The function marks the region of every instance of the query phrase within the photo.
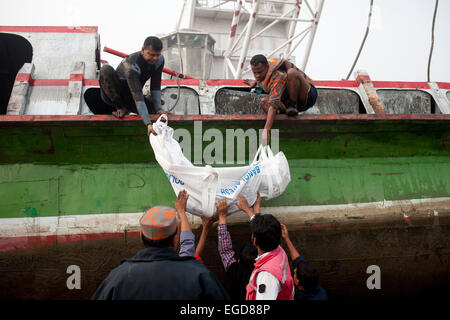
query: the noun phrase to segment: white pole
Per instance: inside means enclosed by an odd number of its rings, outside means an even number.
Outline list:
[[[253,36],[252,36],[250,40],[252,40],[256,38],[267,30],[272,27],[281,20],[278,19],[276,20],[275,20],[271,23],[265,27],[263,29]],[[235,49],[235,45],[234,47],[233,45],[232,52],[239,50],[242,46]],[[294,11],[292,10],[287,12],[282,16],[287,15]],[[259,14],[258,17],[260,17]]]
[[[232,64],[231,60],[227,57],[224,57],[225,61],[228,65],[229,69],[232,73],[235,78],[236,76],[236,72],[233,65]]]
[[[303,40],[307,35],[309,33],[305,33],[299,40],[297,43],[285,57],[286,59],[293,54],[293,53],[297,48]]]
[[[236,9],[234,12],[233,18],[232,20],[230,32],[228,40],[227,48],[225,54],[226,55],[228,56],[231,52],[231,50],[236,33],[240,17],[242,2],[244,0],[238,0]]]
[[[311,29],[311,27],[307,27],[307,28],[303,30],[303,31],[291,38],[286,41],[281,45],[268,54],[267,57],[269,57],[269,58],[278,51],[282,49],[282,48],[290,43],[292,43],[295,39],[299,37],[303,34]],[[287,58],[286,56],[285,58]]]
[[[232,20],[230,32],[228,40],[227,48],[225,52],[224,57],[225,59],[230,57],[231,53],[231,49],[236,35],[237,27],[239,22],[241,10],[242,2],[244,0],[238,0],[236,9],[234,12],[233,18]],[[224,63],[224,67],[226,72],[226,77],[228,80],[229,76],[229,70],[227,67],[227,63]]]
[[[183,3],[180,13],[176,26],[176,28],[175,28],[177,32],[179,31],[182,18],[183,18],[183,14],[185,9],[187,0],[184,0]]]
[[[249,19],[247,31],[244,40],[243,48],[241,52],[240,58],[238,63],[237,72],[235,78],[235,79],[239,79],[241,77],[243,68],[248,51],[249,44],[256,18],[256,14],[257,14],[260,2],[259,0],[253,0],[253,2],[252,11]]]
[[[299,44],[304,38],[308,33],[306,32],[308,31],[312,28],[310,27],[312,26],[308,27],[301,32],[290,39],[289,39],[281,45],[275,49],[267,55],[266,54],[267,58],[269,58],[278,51],[280,50],[289,43],[291,43],[297,38],[304,34],[303,36],[296,45],[295,48],[299,45]],[[243,71],[242,75],[243,74],[247,73],[250,69],[250,65],[248,65]]]
[[[244,28],[233,45],[230,51],[230,55],[234,53],[236,51],[241,48],[240,46],[237,50],[236,47],[237,45],[241,40],[243,36],[246,32],[248,28],[248,24],[246,24]]]
[[[311,50],[317,27],[325,0],[319,0],[318,8],[316,14],[315,12],[314,20],[310,34],[308,43],[306,48],[306,52],[303,58],[303,63],[302,61],[301,67],[302,71],[305,71]]]
[[[296,21],[292,21],[290,24],[288,35],[288,39],[293,38],[297,23]],[[301,7],[302,0],[297,0],[296,7],[292,17],[298,19]],[[284,56],[287,60],[288,57],[288,53],[290,52],[292,42],[289,42],[285,49]]]

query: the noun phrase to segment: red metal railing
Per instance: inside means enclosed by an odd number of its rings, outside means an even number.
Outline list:
[[[183,79],[196,79],[194,78],[189,76],[175,71],[167,68],[163,68],[163,72],[164,72],[170,75]],[[103,51],[123,58],[127,57],[128,55],[119,51],[106,47],[104,47]]]

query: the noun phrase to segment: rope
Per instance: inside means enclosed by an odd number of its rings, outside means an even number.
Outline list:
[[[358,60],[363,47],[369,32],[370,25],[372,13],[373,4],[373,0],[371,0],[370,4],[370,8],[368,18],[368,22],[365,34],[362,42],[356,57],[350,70],[346,78],[346,80],[348,80]]]
[[[435,3],[435,7],[433,16],[432,27],[432,39],[431,44],[429,57],[428,61],[427,76],[427,81],[430,82],[430,69],[432,56],[434,44],[434,36],[435,22],[438,5],[439,0],[436,0]]]

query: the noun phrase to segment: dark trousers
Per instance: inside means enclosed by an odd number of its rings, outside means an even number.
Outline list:
[[[306,104],[304,106],[299,100],[296,107],[299,112],[303,112],[307,110],[312,107],[315,103],[318,95],[317,90],[314,85],[310,85],[310,88],[308,92]],[[282,102],[287,106],[288,106],[290,99],[289,94],[287,88],[286,88],[283,93],[281,99]]]
[[[114,68],[109,65],[105,65],[100,69],[99,81],[100,87],[99,92],[95,91],[88,93],[89,89],[85,94],[85,99],[91,111],[95,114],[110,114],[120,108],[126,108],[129,112],[138,113],[134,99],[129,88],[126,80],[120,78]],[[152,103],[148,97],[143,97],[150,115],[156,113]],[[94,97],[94,95],[99,95],[101,97]]]

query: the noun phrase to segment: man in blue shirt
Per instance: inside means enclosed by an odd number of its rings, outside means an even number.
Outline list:
[[[295,287],[294,300],[329,300],[325,289],[319,285],[319,273],[317,269],[306,261],[303,256],[300,255],[289,238],[287,227],[283,224],[281,224],[282,232],[282,236],[288,248],[294,269],[294,274],[293,278]]]

